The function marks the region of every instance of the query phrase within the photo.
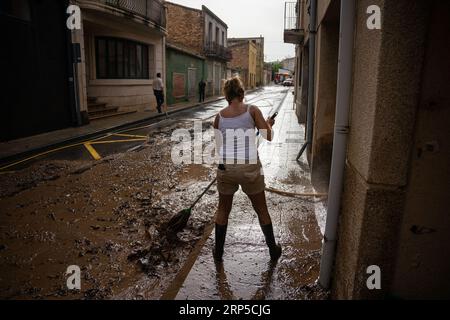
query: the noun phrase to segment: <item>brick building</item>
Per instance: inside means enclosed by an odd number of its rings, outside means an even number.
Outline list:
[[[182,81],[182,73],[185,73],[185,79],[192,79],[184,82],[193,90],[193,83],[197,83],[203,76],[207,84],[206,91],[207,96],[216,96],[221,94],[222,86],[222,80],[226,78],[227,74],[227,62],[231,60],[231,53],[227,47],[227,36],[228,26],[210,10],[206,6],[202,6],[202,9],[196,9],[168,2],[166,2],[167,12],[167,25],[168,33],[167,40],[168,44],[172,49],[176,47],[179,55],[183,50],[185,58],[194,56],[200,60],[204,59],[203,71],[198,73],[199,65],[193,68],[187,63],[183,72],[171,70],[174,62],[174,60],[167,61],[167,68],[173,73],[168,78],[167,87],[175,88],[181,85]],[[172,101],[177,101],[176,97],[168,97]],[[189,72],[190,68],[195,70]]]
[[[260,37],[237,38],[228,38],[228,45],[231,46],[240,43],[245,43],[251,41],[256,47],[256,84],[257,87],[264,85],[265,74],[264,69],[264,37],[260,36]]]
[[[203,33],[203,24],[202,11],[169,3],[167,3],[168,35],[166,46],[166,68],[167,76],[166,80],[167,94],[167,102],[169,105],[185,101],[193,100],[198,94],[198,84],[201,79],[206,79],[206,57],[203,51],[204,47],[203,42],[201,37],[191,36]],[[185,31],[190,30],[190,32]]]
[[[230,69],[234,71],[234,73],[239,75],[243,82],[246,88],[249,89],[256,87],[257,73],[257,49],[256,44],[252,41],[241,41],[229,46],[232,53],[233,58],[229,64]]]

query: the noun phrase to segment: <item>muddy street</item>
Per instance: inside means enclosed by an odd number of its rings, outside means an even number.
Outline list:
[[[312,317],[328,312],[333,317],[350,303],[336,304],[333,300],[390,301],[450,299],[450,58],[450,1],[436,0],[288,0],[284,1],[154,0],[0,0],[0,25],[4,31],[1,54],[3,80],[0,109],[0,299],[11,305],[15,317],[25,310],[37,317],[37,307],[49,299],[53,305],[77,304],[58,313],[44,305],[45,318],[52,314],[97,317],[80,305],[99,306],[101,316],[119,311],[173,319],[288,319],[283,314],[305,316],[310,307]],[[18,308],[15,299],[34,306]],[[373,310],[386,315],[377,304]],[[98,302],[109,301],[106,309]],[[417,315],[419,306],[409,309]],[[429,319],[429,306],[423,310]]]
[[[325,216],[325,197],[309,197],[310,194],[319,194],[313,187],[310,181],[310,175],[306,165],[307,160],[303,156],[298,163],[296,158],[303,142],[304,127],[299,125],[295,118],[292,103],[293,95],[289,92],[278,109],[279,114],[274,127],[274,140],[270,142],[265,141],[258,147],[266,182],[266,194],[269,210],[274,226],[276,236],[283,248],[283,253],[277,264],[271,262],[258,219],[247,196],[240,190],[235,194],[226,239],[223,265],[216,266],[211,257],[214,244],[214,232],[207,240],[192,265],[190,270],[177,276],[177,281],[164,293],[163,298],[182,300],[189,299],[202,300],[209,299],[232,300],[319,300],[328,298],[328,292],[320,288],[316,283],[319,273],[320,252]]]
[[[223,101],[202,108],[186,111],[157,123],[147,124],[115,136],[111,134],[97,141],[116,139],[125,141],[95,146],[102,158],[96,160],[81,146],[65,149],[17,165],[14,172],[2,174],[0,190],[0,275],[1,299],[157,299],[178,293],[187,298],[200,298],[203,291],[192,287],[192,281],[214,287],[216,282],[213,270],[209,270],[212,260],[210,256],[212,224],[217,204],[217,194],[215,186],[209,190],[196,207],[186,229],[176,237],[166,235],[166,223],[175,213],[188,206],[215,176],[215,167],[208,165],[175,165],[171,159],[172,132],[179,128],[191,129],[193,120],[202,120],[204,134],[212,134],[211,119],[224,105]],[[233,214],[233,229],[227,243],[237,250],[232,258],[253,265],[247,279],[229,277],[233,293],[227,289],[219,290],[227,298],[238,298],[253,295],[258,298],[316,298],[321,296],[314,292],[314,282],[317,278],[320,243],[320,232],[314,212],[314,202],[272,194],[267,194],[274,221],[280,224],[280,236],[285,247],[284,258],[274,272],[271,268],[265,270],[268,260],[263,248],[262,235],[257,229],[256,217],[247,199],[239,192]],[[263,157],[271,186],[288,191],[308,190],[308,178],[298,165],[284,166],[267,147],[263,145]],[[288,108],[290,96],[282,87],[269,87],[248,96],[246,100],[259,106],[266,116],[279,107]],[[71,265],[80,266],[82,289],[74,292],[67,289],[65,271]],[[238,273],[239,263],[224,264],[226,272],[218,272],[217,277]],[[264,288],[276,286],[282,293],[267,293]],[[292,266],[303,266],[300,279]],[[127,141],[131,137],[149,137],[141,141]],[[284,144],[279,140],[270,147],[281,148]],[[289,169],[283,173],[275,168],[280,165]],[[205,294],[219,297],[218,293],[206,290]],[[196,272],[204,274],[199,280]],[[290,146],[292,153],[298,146]],[[198,263],[208,269],[197,268]]]

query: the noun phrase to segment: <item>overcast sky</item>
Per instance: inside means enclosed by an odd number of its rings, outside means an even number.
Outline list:
[[[201,9],[202,4],[206,6],[228,25],[228,37],[253,37],[262,35],[265,39],[265,49],[266,61],[273,61],[295,56],[294,44],[287,44],[283,43],[284,16],[284,6],[285,0],[187,0],[170,0],[170,2],[176,3],[197,9]]]

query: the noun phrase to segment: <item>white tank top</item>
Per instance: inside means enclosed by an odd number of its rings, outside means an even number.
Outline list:
[[[221,161],[226,164],[232,164],[236,163],[241,164],[256,164],[258,160],[258,155],[257,151],[256,138],[255,122],[249,111],[250,108],[247,104],[247,111],[239,116],[231,118],[224,118],[220,112],[219,115],[219,124],[218,128],[220,132],[217,143],[219,157]]]

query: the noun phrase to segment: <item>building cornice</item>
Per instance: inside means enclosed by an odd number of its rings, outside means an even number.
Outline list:
[[[228,41],[245,41],[249,40],[247,41],[256,40],[263,40],[264,42],[264,37],[245,37],[241,38],[228,38]]]
[[[167,48],[178,51],[185,54],[189,55],[202,60],[206,60],[206,57],[192,51],[188,49],[178,45],[170,42],[166,42],[166,48]]]
[[[202,12],[202,10],[189,7],[179,4],[167,1],[165,1],[165,3],[166,5],[180,7],[180,8],[188,10],[193,11],[200,13]]]
[[[228,29],[228,25],[215,14],[208,8],[204,5],[202,5],[202,10],[219,22]]]

